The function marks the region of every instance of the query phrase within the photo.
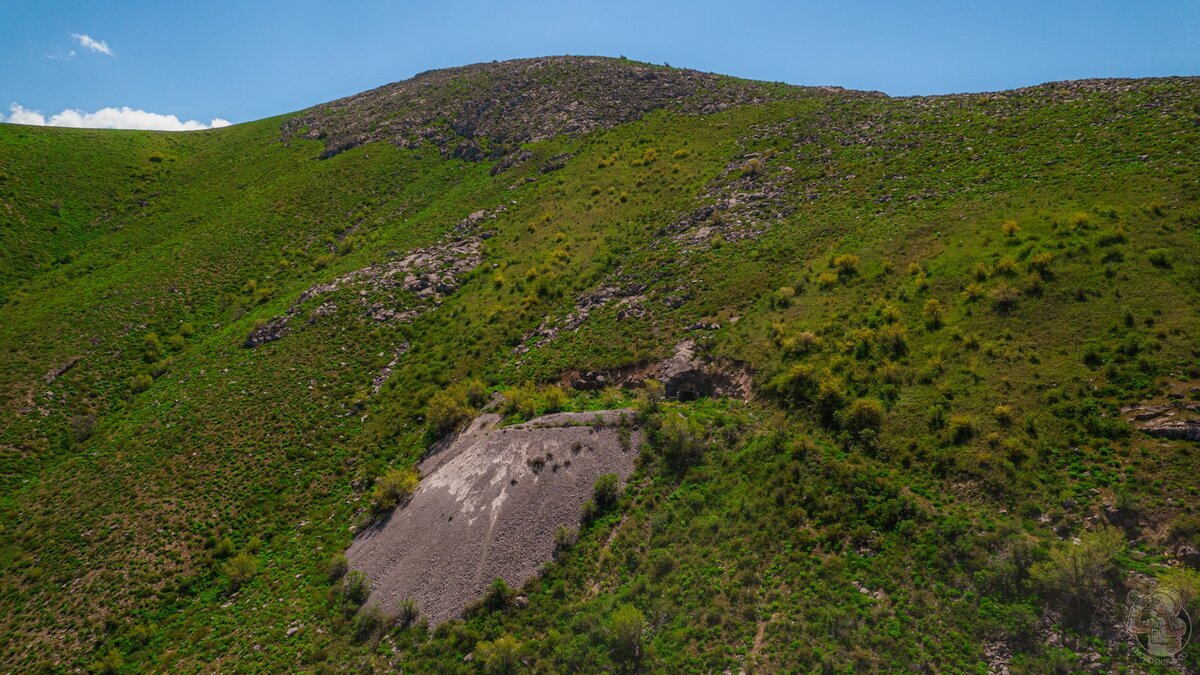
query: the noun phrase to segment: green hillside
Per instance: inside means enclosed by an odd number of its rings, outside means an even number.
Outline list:
[[[1070,81],[999,93],[912,98],[761,83],[610,59],[562,58],[509,62],[440,71],[300,113],[211,131],[171,133],[0,126],[0,670],[16,672],[267,671],[771,671],[1200,669],[1200,646],[1169,662],[1147,661],[1124,630],[1126,594],[1156,579],[1194,601],[1200,588],[1200,457],[1196,440],[1148,434],[1122,407],[1154,403],[1200,419],[1200,79]],[[620,502],[590,521],[536,581],[437,628],[359,608],[337,560],[378,506],[377,477],[414,466],[436,439],[477,412],[470,386],[503,394],[515,420],[546,411],[634,405],[650,441]],[[652,389],[573,389],[578,374],[657,362],[688,338],[715,364],[753,376],[750,398],[662,402]],[[415,250],[434,257],[435,280],[427,293],[368,281]]]

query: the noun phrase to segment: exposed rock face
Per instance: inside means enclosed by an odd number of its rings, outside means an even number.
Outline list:
[[[651,377],[663,383],[667,397],[682,401],[690,401],[701,397],[722,396],[744,398],[749,394],[751,378],[748,373],[738,371],[730,372],[703,360],[696,355],[694,341],[688,340],[676,346],[673,356],[660,363],[651,373]]]
[[[78,364],[81,359],[79,356],[73,356],[61,365],[48,371],[44,376],[44,380],[47,385],[51,384],[60,377]]]
[[[300,294],[283,315],[275,317],[252,331],[243,345],[249,349],[285,337],[292,329],[292,320],[301,314],[305,304],[312,300],[346,290],[357,291],[352,302],[362,307],[366,316],[377,322],[409,322],[439,303],[443,297],[456,291],[462,277],[481,263],[481,242],[491,234],[479,231],[479,225],[499,214],[503,207],[490,211],[479,211],[471,214],[457,225],[451,236],[441,243],[411,251],[398,259],[374,264],[350,272],[325,283],[314,285]],[[339,306],[327,300],[311,311],[308,322],[336,313]]]
[[[369,601],[389,611],[405,598],[414,599],[424,617],[434,625],[459,616],[498,577],[517,588],[555,555],[555,532],[559,525],[577,526],[583,502],[591,497],[596,478],[605,473],[615,473],[624,481],[632,473],[642,434],[630,428],[627,447],[622,443],[621,418],[632,419],[632,411],[607,411],[598,413],[561,413],[542,417],[514,427],[496,428],[500,417],[491,413],[477,418],[468,429],[421,464],[422,481],[410,501],[393,512],[388,519],[360,533],[346,553],[352,568],[366,572],[372,586]]]
[[[663,384],[666,396],[675,400],[690,401],[698,398],[715,396],[746,399],[751,395],[752,375],[738,364],[718,364],[697,355],[694,341],[687,340],[676,345],[673,355],[661,362],[604,372],[590,371],[568,375],[566,383],[575,389],[598,389],[608,386],[639,386],[649,379],[657,380]]]
[[[514,354],[522,354],[555,340],[561,331],[576,331],[589,317],[591,313],[613,301],[623,314],[619,314],[619,319],[628,316],[641,316],[644,311],[644,294],[647,289],[647,284],[621,279],[618,277],[592,291],[583,293],[576,298],[574,311],[564,317],[558,318],[546,318],[538,328],[524,336],[521,343],[512,349]]]
[[[1167,385],[1167,395],[1163,397],[1122,408],[1122,416],[1136,428],[1150,435],[1164,438],[1196,441],[1200,441],[1200,387],[1187,383],[1176,383]]]
[[[284,315],[272,319],[261,325],[255,327],[246,338],[243,346],[247,348],[255,348],[269,342],[280,339],[290,332],[290,316]]]
[[[409,79],[312,108],[284,122],[281,130],[284,141],[294,137],[325,140],[327,157],[365,143],[386,140],[406,148],[432,143],[445,153],[468,160],[501,157],[513,152],[519,144],[561,135],[583,133],[631,121],[652,110],[667,107],[689,114],[711,114],[734,106],[782,98],[817,95],[880,96],[825,87],[782,87],[695,71],[600,57],[549,57],[489,63],[426,72]]]

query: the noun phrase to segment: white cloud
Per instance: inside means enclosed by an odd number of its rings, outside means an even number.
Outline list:
[[[222,118],[214,118],[207,124],[194,120],[182,121],[174,115],[165,115],[124,107],[117,108],[107,107],[94,112],[67,109],[48,118],[39,111],[27,109],[13,102],[9,107],[10,113],[7,122],[17,124],[66,127],[179,131],[199,130],[229,126],[230,122]]]
[[[86,34],[72,33],[71,37],[80,43],[79,44],[93,52],[100,53],[110,56],[115,56],[112,51],[104,40],[97,40]]]
[[[7,122],[18,124],[22,124],[44,126],[46,121],[43,115],[36,111],[28,110],[15,103],[10,106],[10,115]]]

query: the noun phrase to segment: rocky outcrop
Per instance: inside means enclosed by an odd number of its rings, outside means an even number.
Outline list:
[[[445,154],[468,160],[504,157],[520,150],[518,145],[564,134],[580,134],[629,122],[656,108],[670,108],[686,114],[710,114],[743,104],[809,96],[881,96],[829,87],[784,87],[696,71],[654,65],[613,58],[565,56],[495,62],[426,72],[409,79],[309,109],[285,121],[281,129],[283,141],[298,137],[325,141],[325,158],[372,141],[387,141],[406,148],[433,144]]]
[[[310,301],[347,290],[353,291],[351,303],[361,307],[365,316],[376,322],[410,322],[440,302],[442,298],[456,291],[463,277],[480,264],[482,241],[490,237],[492,233],[480,231],[480,225],[504,211],[502,206],[490,211],[477,211],[462,220],[444,242],[411,251],[397,259],[378,263],[361,268],[309,288],[299,295],[284,314],[254,328],[243,345],[249,349],[285,337],[292,329],[293,321],[302,315]],[[307,324],[337,312],[339,306],[330,301],[325,301],[307,313]]]
[[[522,354],[555,340],[562,331],[576,331],[589,317],[593,311],[612,303],[618,308],[618,319],[640,316],[644,313],[645,294],[648,287],[645,283],[632,281],[618,274],[597,289],[583,293],[576,298],[573,311],[562,318],[547,318],[535,329],[524,336],[520,344],[513,348],[513,354]]]
[[[82,358],[78,356],[73,356],[61,365],[48,371],[44,376],[44,380],[47,385],[51,384],[60,377],[77,365]]]
[[[254,327],[245,340],[244,347],[253,349],[272,341],[279,340],[290,332],[290,315],[284,315],[272,318],[272,319]]]
[[[1196,441],[1200,441],[1200,387],[1183,384],[1169,385],[1166,397],[1122,408],[1122,416],[1136,428],[1144,433],[1161,438]]]
[[[700,356],[693,340],[685,340],[675,346],[673,355],[659,362],[608,371],[570,372],[564,379],[566,384],[576,389],[591,390],[612,386],[641,386],[648,380],[656,380],[663,384],[666,396],[672,399],[686,402],[704,397],[750,398],[752,390],[752,375],[743,365],[734,363],[722,363]]]
[[[661,382],[664,386],[666,397],[681,401],[690,401],[699,398],[716,396],[738,398],[747,398],[750,392],[751,377],[742,367],[723,367],[698,355],[694,341],[686,340],[675,346],[674,354],[651,370],[648,376]]]

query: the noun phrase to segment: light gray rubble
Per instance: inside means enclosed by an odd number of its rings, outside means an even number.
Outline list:
[[[627,444],[622,444],[622,416],[632,424],[632,410],[547,415],[520,425],[498,429],[499,415],[482,415],[452,441],[420,463],[422,479],[410,502],[397,508],[388,518],[358,534],[347,553],[351,568],[365,572],[371,583],[369,602],[389,611],[407,597],[417,602],[421,615],[435,625],[458,616],[498,577],[517,588],[555,556],[555,532],[559,525],[578,526],[583,502],[591,497],[597,476],[614,472],[624,481],[632,474],[642,434],[630,427]]]

